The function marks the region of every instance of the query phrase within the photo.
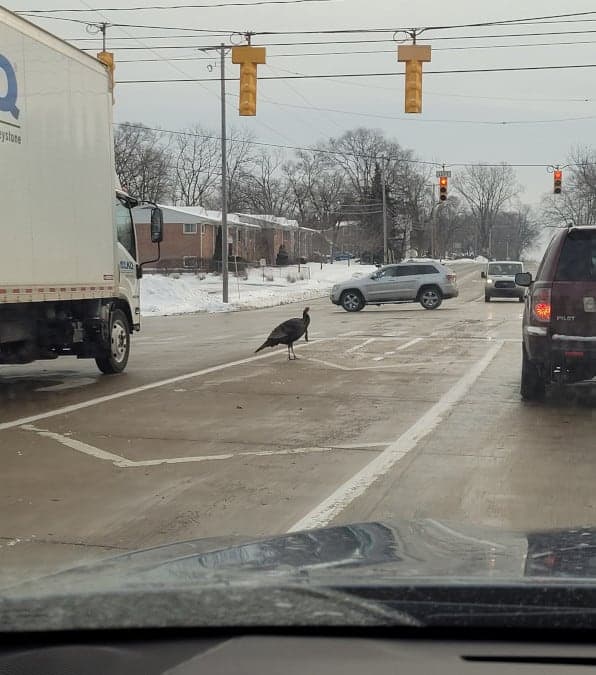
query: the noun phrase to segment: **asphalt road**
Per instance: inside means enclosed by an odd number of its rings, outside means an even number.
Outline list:
[[[93,362],[62,359],[0,369],[0,513],[0,585],[128,550],[192,538],[237,534],[260,535],[341,522],[398,518],[434,518],[517,530],[596,523],[596,455],[593,438],[595,397],[587,385],[552,395],[542,404],[521,403],[519,396],[521,304],[511,301],[484,302],[479,266],[459,266],[460,297],[431,312],[416,305],[391,305],[349,314],[322,299],[311,301],[311,341],[296,348],[300,360],[288,362],[284,348],[252,354],[271,329],[284,318],[301,315],[302,304],[248,312],[145,319],[142,333],[134,338],[133,353],[125,375],[108,377],[99,375]]]

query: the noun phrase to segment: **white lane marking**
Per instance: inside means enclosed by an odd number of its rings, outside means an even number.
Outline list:
[[[394,349],[393,353],[404,350],[405,349],[423,340],[422,336],[411,340],[399,346]],[[374,358],[373,361],[381,361],[386,357],[384,356],[379,356]],[[390,352],[385,353],[389,354]]]
[[[346,354],[354,352],[364,347],[374,341],[376,339],[371,337],[367,339],[361,343],[359,343],[350,348],[346,350]]]
[[[101,449],[86,443],[58,433],[30,425],[21,425],[21,429],[35,433],[40,436],[51,439],[60,444],[76,451],[93,457],[98,460],[107,461],[120,468],[133,468],[154,466],[166,464],[195,463],[199,462],[228,460],[240,457],[277,456],[331,452],[335,450],[356,450],[388,445],[385,443],[369,443],[348,445],[326,446],[314,446],[273,450],[243,451],[239,452],[197,456],[189,456],[143,460],[130,460],[122,456]]]
[[[385,474],[400,460],[416,447],[419,442],[434,430],[452,408],[465,396],[472,386],[497,355],[504,343],[501,341],[491,346],[487,353],[468,370],[458,382],[437,401],[434,405],[382,452],[290,528],[289,532],[325,526],[352,502],[359,497],[379,478]]]
[[[121,467],[127,467],[131,465],[128,460],[120,456],[100,449],[85,443],[69,437],[43,429],[38,428],[31,424],[21,425],[22,429],[33,432],[43,437],[49,438],[65,446],[82,453],[89,455],[98,459],[111,462],[115,465]]]
[[[262,354],[241,359],[168,378],[111,394],[94,398],[41,413],[5,422],[0,423],[0,431],[17,427],[45,419],[77,411],[147,391],[194,378],[240,365],[244,365],[264,359],[280,355],[280,349]],[[327,340],[322,338],[305,344],[295,345],[296,350],[308,345]]]
[[[387,370],[407,368],[425,368],[429,367],[429,361],[419,362],[404,362],[390,363],[383,365],[353,366],[345,366],[314,357],[307,357],[305,360],[318,363],[336,369],[349,372],[356,371],[370,371]],[[431,366],[437,366],[452,365],[460,363],[467,363],[468,359],[455,359],[450,357],[442,358],[433,357]],[[375,362],[382,361],[385,357],[378,357],[372,360]]]

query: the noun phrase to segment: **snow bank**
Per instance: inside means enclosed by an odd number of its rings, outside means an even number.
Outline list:
[[[342,261],[329,264],[312,263],[301,266],[303,279],[295,266],[284,269],[265,269],[265,280],[261,269],[251,269],[247,280],[229,275],[229,305],[221,302],[222,282],[221,276],[209,274],[203,280],[193,274],[166,276],[154,274],[144,276],[141,283],[141,313],[145,316],[158,316],[199,312],[224,312],[275,306],[327,295],[334,284],[356,276],[372,273],[377,268],[372,265],[361,265]]]

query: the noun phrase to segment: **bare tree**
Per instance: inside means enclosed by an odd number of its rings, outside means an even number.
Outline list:
[[[211,197],[216,189],[221,171],[219,140],[197,125],[184,131],[175,137],[175,151],[173,197],[174,202],[183,205],[191,206],[202,205]]]
[[[503,162],[502,164],[497,166],[489,166],[481,164],[473,165],[466,168],[455,178],[454,183],[455,188],[463,197],[476,221],[477,231],[477,251],[489,252],[491,232],[497,216],[512,198],[518,194],[520,189],[512,168]]]
[[[507,259],[518,259],[534,244],[541,234],[542,230],[529,205],[519,203],[513,210],[503,212],[498,215],[493,232],[492,251],[496,258]]]
[[[253,211],[281,216],[292,215],[288,204],[291,200],[291,188],[286,177],[281,171],[284,159],[282,152],[270,153],[262,150],[255,158],[252,164],[250,173],[244,173],[240,190],[244,196],[242,201]]]
[[[331,153],[326,161],[342,168],[347,181],[359,199],[365,199],[372,189],[376,166],[380,163],[381,159],[395,150],[387,141],[382,131],[375,129],[361,128],[348,131],[339,137],[331,139],[321,147]]]
[[[158,202],[166,200],[171,190],[171,168],[172,162],[166,136],[162,133],[152,130],[141,124],[135,123],[125,123],[117,126],[114,135],[116,172],[122,185],[136,198]]]
[[[250,172],[256,157],[256,152],[254,142],[254,134],[250,131],[233,128],[229,130],[227,145],[228,202],[229,211],[240,211],[245,208],[243,184]]]

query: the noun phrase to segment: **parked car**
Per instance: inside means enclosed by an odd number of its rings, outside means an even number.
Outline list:
[[[527,400],[540,399],[545,393],[546,386],[554,381],[563,384],[587,380],[596,376],[596,227],[575,227],[560,231],[554,236],[545,253],[534,280],[530,273],[524,272],[516,275],[515,281],[520,286],[529,287],[523,319],[523,336],[521,390],[522,397]]]
[[[355,259],[355,256],[353,254],[345,252],[339,252],[335,254],[334,259],[336,261],[344,261],[348,260]]]
[[[515,284],[515,275],[524,271],[523,263],[519,261],[492,261],[488,263],[486,271],[481,272],[481,276],[485,279],[485,302],[490,302],[493,297],[508,298],[514,298],[521,302],[525,300],[526,289]]]
[[[458,291],[455,273],[443,265],[437,262],[413,263],[409,262],[385,266],[373,273],[359,278],[353,278],[332,287],[331,300],[334,304],[339,305],[349,312],[360,311],[368,304],[380,305],[389,303],[418,302],[426,309],[432,310],[438,308],[444,299],[458,297]]]

